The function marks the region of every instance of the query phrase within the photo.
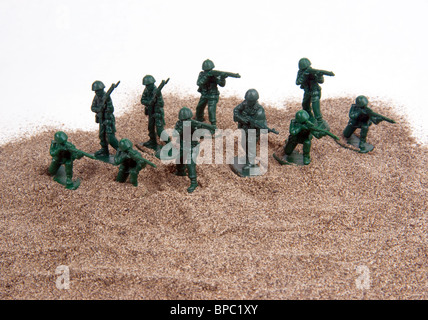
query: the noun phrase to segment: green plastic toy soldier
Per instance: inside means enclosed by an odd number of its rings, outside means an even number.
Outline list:
[[[187,188],[188,193],[192,193],[198,185],[196,167],[196,160],[199,150],[199,141],[193,141],[192,136],[196,129],[208,129],[213,135],[217,127],[201,122],[192,119],[193,115],[192,111],[188,107],[183,107],[179,112],[178,116],[179,120],[175,126],[175,130],[178,132],[180,141],[180,151],[178,161],[180,162],[176,164],[176,170],[175,174],[179,176],[188,176],[191,183],[188,189]],[[187,175],[186,172],[186,167],[187,169]]]
[[[299,110],[296,114],[294,119],[291,120],[289,130],[290,134],[284,148],[284,158],[280,159],[274,154],[274,158],[282,164],[288,164],[292,163],[300,165],[308,165],[311,161],[310,153],[311,145],[311,141],[314,136],[319,139],[319,137],[314,135],[314,133],[321,133],[322,136],[327,135],[339,141],[339,138],[327,130],[317,127],[310,117],[310,115],[304,110]],[[294,150],[298,144],[303,144],[303,157],[298,153],[294,151]]]
[[[256,154],[256,145],[260,138],[261,133],[260,129],[265,129],[269,132],[280,134],[276,130],[268,127],[264,108],[258,103],[259,95],[256,89],[249,89],[245,95],[245,100],[233,109],[233,120],[238,123],[238,128],[244,130],[245,137],[242,138],[242,148],[246,151],[245,164],[241,165],[240,166],[238,157],[235,158],[234,163],[231,165],[233,170],[238,174],[245,177],[253,175],[258,175],[257,170],[258,166],[255,162]],[[249,129],[256,129],[255,134],[249,134]]]
[[[208,59],[203,62],[202,66],[202,70],[199,74],[197,81],[198,90],[201,94],[200,99],[196,108],[196,120],[201,122],[205,122],[204,115],[204,111],[206,106],[208,105],[208,115],[211,125],[216,126],[216,109],[219,98],[220,92],[219,94],[218,86],[224,87],[226,83],[226,78],[229,77],[240,78],[239,74],[215,70],[213,70],[215,66],[211,60]]]
[[[143,79],[142,83],[145,87],[141,99],[141,104],[145,106],[145,113],[148,117],[148,122],[149,140],[143,143],[142,145],[157,151],[160,146],[157,142],[157,136],[160,137],[164,129],[165,122],[164,117],[164,102],[161,91],[165,84],[168,83],[169,79],[162,81],[158,88],[155,85],[155,81],[154,77],[150,75],[146,75]]]
[[[99,136],[101,149],[94,153],[96,158],[107,162],[112,161],[109,158],[109,151],[108,146],[111,145],[116,151],[118,147],[118,141],[115,135],[116,129],[115,125],[114,108],[110,95],[115,88],[119,85],[120,81],[116,84],[112,84],[108,91],[105,93],[105,85],[100,81],[95,81],[92,85],[92,90],[95,94],[91,107],[92,112],[96,113],[95,121],[99,124]]]
[[[330,76],[334,76],[333,72],[329,71],[314,69],[311,67],[311,63],[308,58],[303,58],[299,60],[299,69],[296,81],[296,85],[300,85],[300,88],[304,90],[304,95],[302,103],[303,110],[305,110],[309,115],[311,119],[316,121],[319,127],[326,130],[330,130],[328,123],[323,119],[320,108],[321,90],[320,84],[324,83],[324,75]],[[318,133],[314,133],[314,135],[319,137],[323,134]]]
[[[50,155],[52,156],[52,160],[50,165],[48,171],[50,175],[54,176],[54,180],[63,185],[68,189],[77,189],[80,184],[80,180],[78,179],[74,181],[72,180],[73,176],[73,163],[75,159],[79,159],[85,156],[94,159],[96,158],[92,155],[78,149],[71,143],[67,141],[68,137],[63,131],[59,131],[55,133],[54,138],[51,143],[50,150]]]
[[[390,123],[395,123],[395,121],[372,111],[368,106],[368,99],[364,96],[361,95],[356,98],[355,104],[352,104],[349,113],[349,121],[346,127],[343,132],[344,137],[348,139],[347,142],[355,147],[359,148],[359,153],[366,153],[373,150],[374,146],[366,142],[366,140],[369,128],[372,123],[376,125],[382,121],[386,121]],[[353,134],[358,127],[360,130],[360,138]]]
[[[133,144],[129,139],[122,139],[119,143],[119,149],[114,158],[115,165],[119,165],[119,169],[116,181],[124,183],[129,176],[130,181],[134,186],[138,186],[138,175],[141,169],[145,168],[148,163],[150,165],[156,169],[156,165],[148,160],[142,157],[140,153],[132,148]]]

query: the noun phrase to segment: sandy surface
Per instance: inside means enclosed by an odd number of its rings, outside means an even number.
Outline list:
[[[300,107],[298,103],[288,103],[285,111],[265,106],[269,125],[280,131],[280,136],[269,134],[269,170],[264,176],[240,179],[227,165],[201,165],[197,167],[199,186],[192,195],[187,193],[189,178],[173,176],[174,166],[163,164],[149,153],[143,156],[159,165],[157,169],[149,167],[141,171],[137,189],[128,183],[122,184],[114,182],[118,167],[85,158],[75,161],[74,175],[82,180],[81,186],[72,192],[52,180],[46,171],[50,162],[49,149],[54,131],[42,133],[32,138],[0,147],[1,210],[0,215],[0,299],[428,299],[427,200],[427,148],[416,144],[405,121],[381,103],[373,104],[374,110],[396,120],[397,124],[382,123],[370,128],[368,139],[376,147],[370,154],[360,154],[341,147],[328,137],[313,141],[311,165],[305,167],[281,166],[271,155],[280,151],[287,137],[290,120]],[[140,105],[136,105],[130,112],[117,119],[117,138],[130,138],[135,143],[147,140],[146,118]],[[320,104],[334,134],[340,135],[347,122],[347,114],[355,96],[341,99],[324,99]],[[186,105],[194,109],[198,98],[165,95],[167,129],[175,125],[179,108]],[[234,129],[232,110],[241,100],[237,98],[221,98],[218,107],[218,127]],[[67,132],[71,142],[84,151],[92,152],[99,149],[97,132]],[[56,287],[56,267],[66,265],[70,272],[70,288],[61,290]]]

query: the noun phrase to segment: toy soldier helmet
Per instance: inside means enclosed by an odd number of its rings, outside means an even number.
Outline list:
[[[105,88],[105,84],[104,86],[103,82],[96,80],[98,81],[95,81],[92,85],[92,91],[95,91],[100,90]]]
[[[304,123],[309,120],[310,117],[308,113],[304,110],[300,110],[296,113],[295,117],[297,122],[302,123]]]
[[[149,75],[146,75],[143,79],[142,83],[144,84],[142,85],[147,85],[154,84],[156,81],[153,76]]]
[[[366,97],[361,95],[356,98],[356,104],[361,107],[364,107],[368,105],[368,99]]]
[[[303,70],[306,69],[311,66],[311,64],[310,60],[306,58],[303,58],[299,60],[299,70]]]
[[[208,59],[204,61],[202,65],[202,70],[207,71],[214,69],[215,65],[214,64],[211,60]]]
[[[192,112],[189,108],[185,107],[183,107],[179,112],[178,118],[180,119],[178,120],[187,120],[192,118],[193,117],[193,113]]]
[[[129,139],[122,139],[119,143],[119,147],[122,151],[126,151],[132,148],[133,144],[132,143]]]
[[[259,99],[259,95],[256,89],[250,89],[246,92],[245,96],[245,100],[252,102],[254,102],[258,100]]]
[[[67,141],[68,137],[64,132],[60,131],[56,132],[54,136],[54,140],[59,143],[65,143]]]

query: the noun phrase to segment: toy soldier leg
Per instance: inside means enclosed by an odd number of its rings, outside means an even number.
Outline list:
[[[180,148],[180,152],[179,163],[176,164],[176,170],[174,174],[178,176],[186,176],[186,167],[184,158],[183,153],[183,147],[181,144]]]
[[[313,112],[312,114],[311,101],[311,94],[307,91],[305,91],[304,94],[302,104],[303,111],[304,109],[309,115],[312,119],[314,119]]]
[[[311,160],[310,155],[311,144],[311,140],[309,139],[308,139],[303,142],[303,163],[306,165],[310,164]]]
[[[61,162],[54,158],[53,158],[51,163],[48,169],[49,174],[51,175],[55,175],[59,169],[61,165]]]
[[[73,169],[73,161],[71,160],[67,160],[65,163],[66,181],[67,186],[70,185],[72,185]]]
[[[286,155],[290,155],[293,152],[297,145],[298,144],[296,140],[290,135],[288,138],[286,145],[284,147],[284,152]]]
[[[109,154],[108,149],[108,143],[106,135],[105,126],[101,124],[100,123],[99,130],[99,134],[100,144],[102,148],[96,152],[95,151],[95,156],[100,156],[107,155]]]
[[[208,98],[208,114],[210,123],[215,126],[216,124],[216,108],[219,98],[219,97]]]
[[[246,164],[250,167],[254,167],[256,166],[255,161],[257,150],[257,143],[259,139],[259,137],[258,135],[254,136],[254,134],[250,134],[248,135],[247,136],[247,149],[246,156],[247,154]]]
[[[119,146],[119,143],[114,133],[110,133],[107,135],[108,143],[116,150],[117,150]]]
[[[163,131],[164,131],[164,127],[163,122],[161,118],[157,118],[155,122],[156,126],[156,133],[159,138],[160,138]],[[168,136],[168,140],[165,142],[168,143],[170,142],[170,139]]]
[[[369,126],[368,124],[364,124],[361,126],[360,137],[360,141],[359,146],[360,150],[364,151],[365,150],[366,140],[369,128]]]
[[[355,131],[358,128],[350,123],[348,123],[348,124],[344,130],[343,132],[343,136],[346,138],[352,137],[351,136]]]
[[[130,181],[134,186],[138,186],[138,175],[142,167],[141,165],[137,164],[136,167],[132,168],[130,171]]]
[[[204,112],[205,108],[208,103],[208,99],[205,96],[201,96],[201,97],[196,108],[196,115],[195,119],[198,121],[203,122],[204,120]]]
[[[196,164],[192,161],[193,162],[187,165],[188,176],[191,182],[191,183],[188,189],[187,188],[188,193],[192,193],[196,188],[198,185],[197,181]]]
[[[119,168],[118,175],[117,173],[116,181],[121,182],[125,182],[129,174],[127,166],[121,164]]]
[[[155,126],[155,120],[153,115],[151,116],[149,116],[148,122],[149,140],[144,143],[142,144],[147,147],[152,148],[156,147],[157,144]]]

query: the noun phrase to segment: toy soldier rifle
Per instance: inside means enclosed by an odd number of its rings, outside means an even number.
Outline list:
[[[75,146],[69,145],[67,142],[66,146],[67,150],[71,151],[69,152],[80,154],[94,160],[96,160],[95,156],[92,155],[74,147]]]
[[[209,130],[212,134],[214,134],[216,129],[216,126],[211,125],[207,123],[201,122],[193,119],[189,119],[184,121],[189,121],[195,126],[193,127],[205,129]]]
[[[307,68],[304,73],[308,74],[319,75],[335,76],[334,72],[323,70],[311,68]]]
[[[120,81],[119,81],[115,84],[113,83],[105,94],[102,99],[102,106],[101,113],[104,117],[104,111],[106,107],[108,99],[109,99],[111,94],[116,87],[120,84]],[[103,124],[105,119],[103,117],[102,122]]]
[[[219,76],[223,78],[231,77],[236,78],[241,78],[241,77],[238,73],[234,73],[222,71],[216,70],[213,70],[209,71],[210,75],[215,76]]]
[[[165,85],[166,84],[169,82],[170,78],[166,79],[168,80],[162,80],[162,81],[158,88],[154,90],[154,95],[149,105],[149,107],[154,107],[156,103],[158,98],[160,95],[161,91]]]
[[[56,153],[61,152],[61,150],[70,152],[73,156],[73,154],[77,154],[85,156],[92,159],[96,160],[95,156],[92,155],[76,148],[75,147],[75,146],[68,142],[67,142],[63,145],[59,144],[60,149],[55,149],[58,144],[55,140],[52,140],[51,145],[51,150],[56,150],[50,153],[53,157],[55,154]]]
[[[279,134],[279,132],[273,128],[269,128],[269,127],[259,122],[248,117],[242,116],[244,115],[237,114],[236,116],[237,120],[239,120],[242,122],[249,124],[254,127],[258,129],[265,129],[269,131],[267,132],[271,132],[277,135]]]
[[[370,108],[366,107],[366,109],[370,118],[373,122],[373,123],[377,124],[381,122],[382,121],[386,121],[390,123],[397,123],[392,119],[388,118],[373,111]]]
[[[314,125],[312,125],[307,122],[306,121],[305,127],[312,131],[316,131],[322,133],[323,133],[335,139],[336,140],[340,140],[339,137],[338,137],[332,133],[330,131],[319,128]]]
[[[137,152],[133,152],[131,155],[131,156],[135,161],[139,162],[143,162],[150,165],[151,166],[155,168],[157,168],[157,166],[155,164],[148,160],[140,156]]]

